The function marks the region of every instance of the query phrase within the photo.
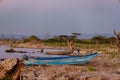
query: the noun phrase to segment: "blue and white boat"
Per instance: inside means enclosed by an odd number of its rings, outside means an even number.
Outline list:
[[[26,60],[25,59],[23,63],[25,63],[23,64],[27,66],[36,65],[57,65],[70,64],[83,64],[88,62],[92,59],[96,57],[98,54],[98,52],[94,53],[93,53],[82,56],[70,56],[56,57],[39,57],[31,59]]]

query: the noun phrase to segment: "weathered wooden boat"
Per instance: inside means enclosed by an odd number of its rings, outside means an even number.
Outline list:
[[[24,60],[23,64],[24,62],[24,65],[28,66],[35,65],[57,65],[70,64],[83,64],[88,62],[92,59],[96,57],[98,54],[98,52],[90,54],[89,54],[82,56],[71,56],[57,57],[42,57],[44,58],[40,57],[37,59]]]

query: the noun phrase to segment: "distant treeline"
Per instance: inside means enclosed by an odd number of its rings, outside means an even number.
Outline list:
[[[103,44],[115,44],[116,40],[116,38],[114,37],[109,37],[98,35],[99,36],[95,36],[90,39],[77,39],[79,38],[74,39],[75,43],[88,44],[98,44],[96,43]],[[66,43],[66,41],[61,38],[59,37],[61,36],[56,36],[52,38],[46,39],[42,40],[44,39],[39,39],[37,36],[33,35],[28,38],[26,39],[23,39],[24,42],[33,41],[42,41],[46,43]]]
[[[86,39],[74,38],[75,43],[86,44],[115,44],[116,42],[116,38],[114,37],[108,37],[100,35],[96,36],[95,36],[90,39]],[[24,36],[22,40],[19,40],[23,42],[23,43],[30,42],[41,42],[41,41],[45,43],[51,43],[49,44],[54,43],[66,43],[65,39],[64,41],[63,38],[59,37],[61,36],[56,36],[52,38],[41,39],[38,37],[34,35],[29,36],[28,38],[24,38]],[[4,38],[4,39],[1,38],[0,40],[2,40],[6,41],[4,40],[8,41],[12,40],[13,41],[18,41],[18,40],[14,38],[12,39],[8,39]]]
[[[90,39],[76,39],[75,41],[76,43],[87,44],[97,44],[95,43],[104,44],[115,44],[116,37],[115,39],[115,37],[111,37],[107,38],[102,36],[96,36]],[[62,43],[66,41],[63,40],[55,38],[50,38],[52,39],[45,40],[45,42],[52,43]]]

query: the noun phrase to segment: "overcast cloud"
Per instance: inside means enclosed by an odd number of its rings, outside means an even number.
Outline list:
[[[45,33],[52,34],[70,34],[71,32],[90,33],[113,33],[114,28],[115,29],[119,31],[120,31],[120,3],[117,1],[119,0],[0,0],[0,34],[6,33],[11,34],[35,34],[47,34]]]

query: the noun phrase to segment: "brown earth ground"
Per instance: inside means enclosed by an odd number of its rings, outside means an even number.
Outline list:
[[[24,68],[22,70],[23,80],[120,80],[120,54],[117,54],[113,52],[114,53],[109,53],[103,52],[98,55],[100,56],[98,56],[88,63],[87,64],[77,65],[47,65],[31,66],[24,66]],[[34,48],[38,48],[39,46],[40,45],[25,44],[27,45],[21,44],[20,44],[15,47],[21,47]],[[43,47],[46,48],[59,48],[61,47],[45,46]],[[76,55],[81,55],[81,53],[80,53]],[[86,51],[84,52],[82,53],[84,53],[88,52]],[[65,48],[67,47],[63,47],[61,48]],[[74,55],[76,54],[72,54],[70,55]]]
[[[23,71],[22,69],[23,79],[26,80],[120,80],[120,55],[117,55],[113,57],[112,58],[111,54],[103,54],[101,53],[100,55],[88,63],[87,64],[79,65],[54,65],[50,66],[50,65],[32,66],[24,67]]]
[[[120,54],[114,53],[100,53],[99,56],[98,56],[94,59],[88,63],[87,64],[77,65],[47,65],[31,66],[25,66],[22,71],[23,79],[24,80],[120,80]],[[81,55],[80,53],[76,55]],[[76,54],[72,54],[70,55],[74,55]]]

